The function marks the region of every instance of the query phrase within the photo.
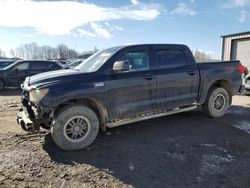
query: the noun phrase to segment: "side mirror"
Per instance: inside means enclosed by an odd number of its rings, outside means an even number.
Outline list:
[[[129,71],[129,63],[126,61],[118,61],[116,62],[115,62],[112,69],[114,73],[125,72],[125,71]]]

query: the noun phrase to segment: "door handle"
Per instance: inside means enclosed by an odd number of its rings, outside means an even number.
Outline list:
[[[196,71],[192,70],[189,70],[188,72],[189,76],[190,74],[191,76],[196,74]]]
[[[155,77],[151,74],[147,74],[149,75],[145,75],[144,79],[149,80],[153,80]]]

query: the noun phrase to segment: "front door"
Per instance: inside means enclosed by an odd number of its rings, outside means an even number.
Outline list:
[[[14,86],[20,86],[23,82],[28,75],[29,77],[29,63],[27,62],[22,62],[16,65],[16,66],[12,68],[8,74],[9,80],[9,85]]]
[[[127,61],[130,67],[129,71],[118,73],[111,74],[109,80],[105,82],[105,87],[107,91],[107,97],[108,99],[106,105],[108,109],[110,118],[111,120],[123,117],[130,117],[144,112],[151,111],[155,108],[156,100],[156,81],[154,73],[151,69],[152,67],[147,48],[139,48],[131,49],[130,47],[129,51],[125,51],[121,52],[113,62],[112,60],[111,69],[116,61]]]

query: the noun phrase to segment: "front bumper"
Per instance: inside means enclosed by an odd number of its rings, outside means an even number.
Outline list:
[[[40,126],[31,120],[23,109],[24,108],[21,108],[17,115],[17,123],[20,125],[23,130],[31,132],[35,132],[39,131],[40,127]]]
[[[38,132],[40,128],[40,120],[41,122],[40,112],[38,112],[38,108],[32,103],[29,100],[28,92],[24,91],[21,100],[22,106],[17,115],[17,122],[21,127],[23,130],[31,132]]]
[[[27,96],[23,95],[21,100],[22,106],[17,115],[17,123],[21,126],[23,130],[31,132],[39,132],[40,128],[41,127],[45,129],[49,129],[51,125],[51,119],[52,121],[51,115],[53,111],[52,111],[49,109],[42,109],[34,103],[30,102]]]
[[[32,132],[36,132],[39,131],[40,127],[48,129],[49,127],[50,129],[50,116],[51,110],[48,108],[42,108],[38,105],[30,101],[30,94],[29,96],[30,89],[35,88],[29,86],[29,77],[27,77],[25,81],[21,86],[23,90],[22,96],[21,99],[22,107],[19,111],[17,115],[17,123],[21,126],[23,130]]]

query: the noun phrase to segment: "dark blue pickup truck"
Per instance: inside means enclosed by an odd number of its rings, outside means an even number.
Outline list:
[[[98,52],[83,62],[74,69],[53,71],[36,75],[31,77],[27,77],[23,84],[22,107],[18,115],[17,120],[24,130],[29,131],[38,131],[40,127],[51,129],[51,134],[53,139],[58,146],[65,150],[71,150],[84,148],[90,145],[95,139],[98,133],[99,128],[105,131],[107,127],[109,128],[138,121],[193,110],[200,106],[206,114],[216,118],[225,114],[232,101],[232,96],[238,93],[242,82],[241,75],[243,68],[239,61],[206,63],[197,64],[189,48],[185,45],[153,44],[144,45],[131,45],[111,48]]]

